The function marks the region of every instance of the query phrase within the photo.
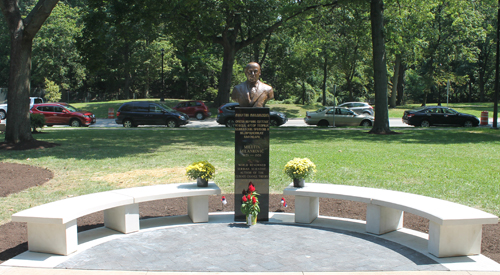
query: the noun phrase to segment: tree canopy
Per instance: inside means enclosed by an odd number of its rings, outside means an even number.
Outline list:
[[[327,105],[348,101],[363,101],[392,106],[409,103],[421,103],[491,101],[493,96],[497,2],[492,0],[481,1],[471,0],[385,0],[303,0],[297,1],[185,0],[159,1],[143,0],[72,0],[64,1],[50,0],[28,1],[0,0],[0,6],[5,20],[0,21],[0,87],[9,89],[9,103],[16,107],[9,106],[8,119],[21,119],[8,132],[6,138],[13,141],[32,138],[26,123],[28,119],[26,103],[21,103],[30,95],[44,95],[47,83],[58,85],[64,101],[80,101],[159,97],[211,100],[215,106],[228,102],[230,89],[245,78],[242,71],[246,63],[253,61],[261,63],[263,81],[274,87],[276,101],[302,104],[319,101]],[[378,6],[384,25],[373,35],[374,4]],[[385,49],[375,49],[374,37],[381,38]],[[374,64],[373,55],[377,51],[384,56],[381,63]],[[450,97],[446,98],[445,86],[450,82]],[[384,86],[378,86],[383,76],[388,78]],[[384,94],[378,98],[376,90]]]

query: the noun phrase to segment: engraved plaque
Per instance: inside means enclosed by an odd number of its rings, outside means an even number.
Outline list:
[[[242,192],[248,188],[249,181],[255,185],[259,200],[260,212],[258,216],[258,221],[269,221],[269,108],[236,107],[235,124],[235,206],[235,221],[245,221],[245,216],[241,211],[241,204]]]

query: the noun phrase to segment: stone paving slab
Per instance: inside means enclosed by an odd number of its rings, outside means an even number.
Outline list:
[[[69,258],[54,268],[70,269],[146,271],[193,272],[327,272],[398,271],[444,271],[448,269],[425,255],[402,245],[371,235],[337,229],[291,224],[259,223],[255,226],[249,227],[241,223],[208,223],[186,226],[173,227],[135,233],[97,245]]]

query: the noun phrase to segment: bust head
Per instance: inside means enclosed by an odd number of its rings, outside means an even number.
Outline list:
[[[245,73],[248,82],[255,83],[259,80],[261,72],[261,69],[259,64],[255,62],[249,62],[245,68]]]

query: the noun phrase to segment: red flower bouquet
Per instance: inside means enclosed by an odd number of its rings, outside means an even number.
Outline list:
[[[256,222],[257,216],[260,211],[258,196],[259,195],[256,191],[254,184],[250,181],[248,188],[248,190],[243,191],[242,203],[241,208],[242,213],[246,215],[247,217],[247,224],[248,222],[248,216],[251,215],[251,224],[255,224]]]

